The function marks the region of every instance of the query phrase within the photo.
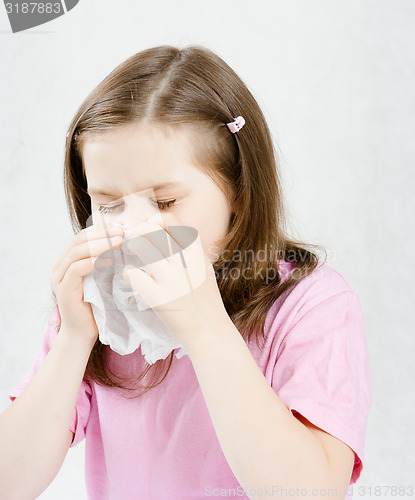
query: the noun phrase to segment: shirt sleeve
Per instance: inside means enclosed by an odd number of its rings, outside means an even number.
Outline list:
[[[45,359],[52,346],[60,327],[61,319],[57,303],[48,318],[42,337],[41,346],[35,358],[33,365],[23,378],[20,383],[16,386],[7,394],[11,401],[12,401],[21,394],[28,385]],[[92,390],[90,384],[84,380],[82,380],[75,406],[70,426],[70,430],[74,433],[74,438],[70,447],[73,447],[85,438],[86,426],[89,418]]]
[[[350,288],[324,298],[320,296],[318,301],[311,301],[311,306],[303,305],[301,312],[288,330],[280,344],[272,378],[272,386],[291,413],[298,412],[316,426],[347,444],[355,452],[355,460],[350,484],[355,483],[360,475],[363,468],[366,424],[371,403],[370,387],[371,383],[371,370],[365,334],[364,321],[358,295]]]

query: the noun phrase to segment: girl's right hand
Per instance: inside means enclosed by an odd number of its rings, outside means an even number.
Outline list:
[[[99,332],[92,311],[91,304],[83,301],[83,277],[94,271],[95,260],[103,253],[112,248],[119,248],[123,242],[123,227],[115,226],[92,225],[79,232],[56,260],[52,264],[52,285],[57,301],[61,318],[61,328],[86,341],[95,342]]]

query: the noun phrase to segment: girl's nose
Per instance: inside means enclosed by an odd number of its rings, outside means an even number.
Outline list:
[[[134,193],[123,198],[122,202],[121,210],[115,213],[110,222],[116,222],[123,225],[126,231],[136,227],[141,223],[146,222],[150,219],[154,220],[157,216],[161,217],[154,195],[147,193],[145,195],[142,193]]]

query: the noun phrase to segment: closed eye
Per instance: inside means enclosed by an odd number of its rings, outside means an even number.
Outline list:
[[[158,201],[150,200],[153,205],[157,205],[160,210],[164,210],[173,206],[176,201],[176,199],[171,199],[173,200]],[[98,210],[99,210],[99,213],[104,214],[110,213],[114,211],[118,208],[124,205],[123,204],[123,203],[112,206],[100,206]]]
[[[154,204],[157,203],[160,210],[164,210],[167,208],[171,208],[169,207],[173,206],[176,201],[176,199],[171,199],[173,200],[161,201],[153,202],[153,200],[150,201]]]

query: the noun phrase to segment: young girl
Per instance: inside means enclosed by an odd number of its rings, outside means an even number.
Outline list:
[[[348,486],[356,482],[363,468],[365,428],[370,406],[370,365],[359,298],[344,278],[304,245],[287,237],[277,164],[269,129],[255,99],[235,72],[214,53],[198,45],[180,49],[163,45],[137,53],[116,68],[84,101],[71,123],[67,137],[65,161],[65,194],[76,236],[52,265],[53,302],[40,350],[28,375],[8,394],[13,403],[0,417],[0,498],[35,498],[53,481],[69,449],[86,437],[86,482],[89,499],[199,499],[213,496],[249,498],[299,496],[352,498]],[[160,259],[147,259],[149,274],[127,265],[122,276],[154,306],[154,310],[188,353],[176,358],[177,349],[150,366],[140,350],[122,356],[100,342],[90,303],[83,301],[83,277],[91,273],[100,254],[122,246],[124,230],[148,222],[137,204],[124,202],[135,192],[159,208],[159,225],[167,234],[173,225],[197,228],[199,247],[183,252],[186,268],[177,254],[168,256],[150,237],[148,249]],[[145,249],[132,245],[133,252],[145,262]],[[201,276],[203,282],[186,293],[186,286]],[[95,223],[86,225],[92,214]]]

